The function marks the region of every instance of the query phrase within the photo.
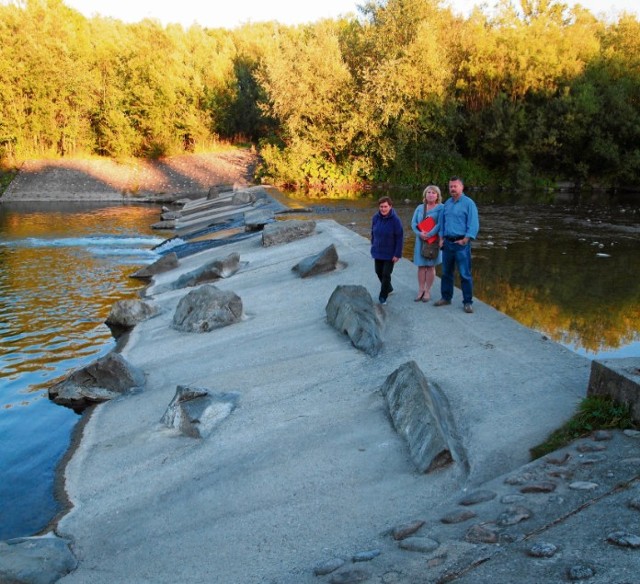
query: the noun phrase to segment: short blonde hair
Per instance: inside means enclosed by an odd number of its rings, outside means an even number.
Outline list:
[[[436,192],[437,194],[437,203],[441,203],[442,201],[441,191],[439,187],[435,185],[429,185],[424,189],[423,194],[423,201],[426,200],[426,195],[428,190],[432,190]]]

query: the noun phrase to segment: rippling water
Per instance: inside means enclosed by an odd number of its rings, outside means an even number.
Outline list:
[[[59,510],[52,488],[56,466],[68,447],[72,431],[79,418],[73,411],[48,401],[47,387],[71,370],[83,366],[111,350],[115,344],[104,322],[114,301],[127,297],[135,297],[142,283],[127,276],[141,265],[157,259],[151,248],[164,239],[148,227],[158,219],[158,207],[111,206],[79,204],[67,205],[0,205],[0,433],[3,445],[0,456],[0,539],[33,534],[44,527]]]

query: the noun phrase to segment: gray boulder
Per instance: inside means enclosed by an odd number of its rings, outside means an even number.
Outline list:
[[[205,285],[193,290],[180,300],[173,317],[173,328],[185,332],[203,333],[238,322],[242,317],[243,307],[241,299],[234,293],[230,291],[223,291],[212,285]]]
[[[291,269],[298,273],[302,279],[304,278],[327,272],[334,271],[338,265],[338,254],[335,245],[331,244],[318,254],[305,258]]]
[[[175,428],[185,435],[195,438],[205,438],[236,408],[240,395],[236,393],[210,393],[207,389],[187,386],[177,386],[177,391],[161,420],[163,424],[171,428]]]
[[[161,218],[163,221],[176,220],[182,218],[182,213],[181,211],[177,211],[173,210],[175,211],[166,211],[162,213],[161,214]]]
[[[69,548],[69,541],[55,536],[48,535],[39,537],[27,537],[11,539],[0,543],[0,582],[8,584],[51,584],[76,569],[78,562]]]
[[[185,274],[180,277],[174,282],[173,287],[175,289],[190,287],[205,283],[210,282],[229,277],[238,271],[240,266],[240,258],[239,253],[235,252],[230,254],[224,259],[218,259],[208,263],[191,272]]]
[[[381,389],[387,403],[392,421],[397,433],[405,439],[409,447],[410,456],[419,472],[428,472],[444,466],[455,460],[464,464],[463,450],[456,437],[452,418],[446,398],[439,388],[427,379],[414,361],[409,361],[393,372],[386,380]]]
[[[266,189],[261,186],[254,186],[252,187],[248,187],[240,190],[236,190],[233,195],[231,201],[232,204],[237,206],[257,203],[260,199],[265,199],[268,195]]]
[[[341,332],[347,334],[355,347],[372,356],[377,355],[382,347],[382,321],[379,313],[368,291],[361,285],[341,285],[336,287],[327,304],[326,309],[327,321],[335,328]]]
[[[151,279],[154,275],[166,272],[177,267],[179,263],[177,255],[174,251],[162,256],[155,262],[142,268],[129,277],[143,279]]]
[[[108,316],[105,322],[111,330],[115,337],[134,327],[139,323],[144,321],[156,315],[159,311],[156,305],[146,301],[133,299],[125,299],[114,303]]]
[[[211,200],[219,198],[221,193],[230,192],[234,191],[234,185],[230,183],[222,183],[213,185],[209,188],[207,196],[207,200]]]
[[[248,190],[241,190],[234,192],[231,203],[237,206],[243,205],[252,204],[256,202],[257,198],[256,194]]]
[[[133,366],[118,353],[112,352],[83,368],[75,371],[63,380],[57,383],[48,390],[49,398],[58,404],[70,407],[76,411],[81,411],[92,404],[110,400],[134,389],[143,387],[145,382],[145,376],[143,371]]]
[[[244,213],[244,223],[247,231],[257,231],[261,229],[266,225],[275,221],[273,210],[265,209],[254,209]]]
[[[279,221],[266,225],[262,233],[262,246],[267,247],[279,244],[286,243],[307,237],[314,233],[316,226],[316,221],[290,220],[285,221]]]
[[[174,229],[176,226],[176,221],[174,220],[168,220],[164,221],[164,220],[152,224],[151,227],[152,229],[161,230],[170,229]]]

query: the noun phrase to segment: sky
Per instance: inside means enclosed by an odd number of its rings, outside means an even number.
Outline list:
[[[243,24],[274,20],[286,25],[293,25],[314,22],[323,18],[335,18],[342,15],[357,14],[357,6],[363,4],[365,0],[269,0],[181,0],[175,1],[151,0],[65,0],[65,4],[77,10],[88,17],[98,15],[113,17],[128,23],[137,22],[145,18],[152,18],[158,20],[164,25],[177,22],[185,27],[197,23],[205,27],[233,28]],[[599,17],[614,19],[619,12],[624,11],[632,13],[640,19],[640,2],[636,0],[580,0],[580,4]],[[449,0],[454,12],[464,15],[468,14],[474,4],[479,4],[481,0]],[[574,0],[563,0],[567,5],[578,3]]]

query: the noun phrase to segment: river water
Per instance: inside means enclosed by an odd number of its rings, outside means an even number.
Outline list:
[[[37,534],[62,509],[53,492],[55,472],[70,443],[72,432],[80,418],[77,413],[48,401],[47,389],[56,380],[112,350],[116,344],[104,322],[115,300],[137,297],[142,282],[128,277],[140,267],[158,259],[153,248],[174,233],[151,230],[150,225],[159,220],[160,207],[87,203],[39,204],[0,204],[0,474],[0,539]],[[478,193],[482,232],[473,250],[475,296],[513,318],[589,358],[640,356],[640,206],[637,199],[618,197],[595,200],[549,194],[544,201],[521,199],[516,203],[504,194]],[[377,203],[369,196],[351,200],[314,200],[282,195],[280,200],[292,207],[305,208],[298,215],[305,218],[332,219],[368,237],[370,220]],[[412,258],[413,240],[409,225],[416,201],[408,201],[403,193],[393,193],[396,209],[404,223],[407,234],[404,257]]]

